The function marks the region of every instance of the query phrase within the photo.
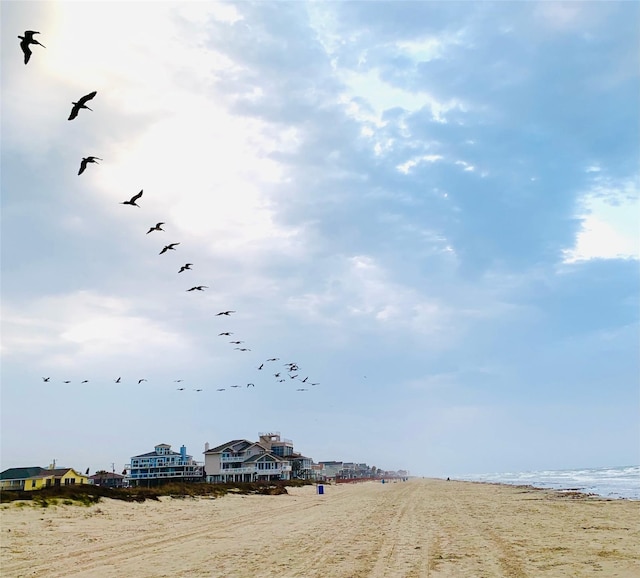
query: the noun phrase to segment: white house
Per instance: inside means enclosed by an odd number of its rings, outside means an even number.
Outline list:
[[[233,440],[212,448],[205,447],[205,474],[207,482],[245,482],[277,480],[289,480],[291,475],[291,464],[288,459],[273,452],[269,440],[263,440],[264,436],[261,435],[261,442],[253,442],[243,439]],[[277,449],[280,454],[280,448],[286,448],[289,444],[277,443],[281,440],[275,440]]]

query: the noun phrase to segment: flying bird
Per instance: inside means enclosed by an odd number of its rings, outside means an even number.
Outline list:
[[[194,391],[199,392],[203,391],[204,390],[200,388],[198,389],[194,389]]]
[[[255,384],[251,383],[248,383],[247,386],[247,388],[251,386],[251,387],[255,387]]]
[[[143,194],[143,190],[141,190],[138,194],[134,195],[130,200],[119,203],[122,204],[126,204],[139,207],[136,202],[142,195]]]
[[[73,106],[68,120],[72,120],[76,118],[80,110],[84,108],[92,111],[92,109],[87,106],[86,103],[87,102],[95,97],[98,91],[94,91],[82,97],[76,102],[72,102]]]
[[[176,250],[175,247],[180,244],[179,242],[177,243],[172,243],[168,245],[165,246],[159,254],[161,255],[169,250]]]
[[[264,363],[262,364],[256,369],[261,370],[262,370],[264,365]]]
[[[281,374],[280,373],[279,371],[278,373],[274,374],[274,377],[279,378]]]
[[[192,291],[204,291],[205,288],[208,288],[208,286],[195,286],[187,290],[187,292]]]
[[[242,386],[238,385],[233,385],[230,387],[234,388],[238,388]]]
[[[219,388],[215,391],[225,391],[225,388]]]
[[[89,380],[85,380],[81,381],[81,384],[86,383],[88,383]]]
[[[265,360],[267,361],[276,361],[280,359],[278,358],[271,358],[269,359]]]
[[[237,345],[244,343],[244,341],[239,340],[237,341],[231,341],[228,343],[235,344],[239,344]]]
[[[148,234],[152,232],[153,231],[163,231],[165,230],[160,227],[164,224],[166,224],[164,222],[160,222],[155,225],[155,226],[150,228],[148,232],[145,234]]]
[[[179,391],[183,391],[186,389],[183,387],[181,387],[176,389]]]
[[[114,379],[115,383],[120,383],[121,381],[121,377],[118,377],[115,381]]]
[[[78,170],[78,175],[81,175],[86,169],[88,163],[91,163],[100,164],[96,162],[103,159],[93,156],[83,157],[82,159],[79,171]]]
[[[220,336],[230,336],[234,333],[232,332],[223,332],[218,335]]]
[[[181,273],[186,270],[191,270],[191,268],[193,264],[189,263],[188,263],[184,265],[183,265],[178,272],[179,273]]]
[[[145,382],[148,380],[146,379],[139,379],[138,381],[138,385],[139,384],[143,382]]]
[[[237,311],[224,311],[216,314],[216,316],[227,315],[228,317],[231,313],[235,313]]]
[[[185,380],[181,379],[178,379],[173,381],[176,383],[179,383]]]
[[[251,349],[245,348],[235,348],[233,349],[239,350],[244,352],[245,351],[251,351]]]
[[[31,56],[32,52],[28,45],[32,44],[36,44],[46,48],[46,47],[34,38],[34,34],[40,34],[40,32],[28,30],[24,32],[24,36],[18,36],[19,39],[21,39],[20,46],[24,54],[24,62],[26,66]]]
[[[50,381],[50,377],[44,377],[42,378],[44,382],[48,382]]]
[[[304,388],[299,388],[295,391],[308,391],[308,389]]]
[[[70,380],[66,380],[62,382],[65,383],[67,384],[72,382]]]

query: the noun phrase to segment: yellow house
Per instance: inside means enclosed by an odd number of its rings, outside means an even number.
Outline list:
[[[79,473],[72,468],[66,468],[46,469],[38,467],[29,467],[27,468],[11,468],[0,473],[0,490],[18,490],[29,491],[36,490],[48,487],[63,486],[78,484],[88,484],[88,476]]]

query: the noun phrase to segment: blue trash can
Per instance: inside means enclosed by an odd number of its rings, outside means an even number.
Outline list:
[[[319,495],[323,495],[324,493],[324,486],[322,485],[318,485],[317,488],[317,492]]]

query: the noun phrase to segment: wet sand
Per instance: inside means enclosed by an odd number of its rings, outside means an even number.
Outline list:
[[[383,484],[376,482],[324,486],[325,495],[318,495],[313,486],[288,489],[290,495],[171,499],[133,503],[105,500],[93,506],[61,505],[46,508],[3,503],[0,509],[1,553],[0,574],[4,577],[77,577],[110,578],[124,576],[140,578],[181,577],[259,578],[506,577],[640,577],[640,502],[602,499],[520,487],[415,478],[409,481]]]

